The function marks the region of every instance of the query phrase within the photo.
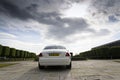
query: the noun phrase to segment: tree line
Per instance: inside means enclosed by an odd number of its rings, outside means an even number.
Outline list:
[[[11,60],[11,59],[14,60],[24,60],[30,58],[35,58],[36,56],[36,54],[34,53],[22,50],[14,49],[16,48],[11,48],[7,46],[4,46],[0,45],[0,60],[6,59]]]
[[[76,57],[78,57],[92,59],[120,59],[120,46],[115,46],[111,47],[104,47],[92,48],[91,50],[83,52],[78,55],[73,56]]]

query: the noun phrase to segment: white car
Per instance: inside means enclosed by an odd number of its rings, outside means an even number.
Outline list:
[[[38,63],[39,69],[42,69],[46,66],[66,66],[67,69],[71,69],[71,55],[65,47],[57,45],[52,45],[50,46],[46,46],[43,50],[39,55],[39,59]]]

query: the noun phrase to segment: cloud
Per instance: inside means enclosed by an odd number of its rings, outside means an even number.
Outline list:
[[[3,39],[3,38],[6,39],[14,39],[18,37],[12,34],[1,32],[0,33],[0,38]]]
[[[0,43],[2,43],[2,45],[12,47],[18,49],[27,51],[34,52],[38,54],[40,53],[40,49],[41,51],[43,47],[40,47],[44,45],[42,43],[38,44],[33,43],[25,42],[19,40],[7,39],[0,39]]]
[[[41,48],[42,47],[48,44],[53,44],[51,43],[57,44],[61,44],[71,48],[71,50],[75,51],[76,52],[80,52],[84,50],[89,49],[94,46],[99,45],[99,43],[103,44],[103,43],[111,40],[110,38],[111,34],[113,36],[119,29],[120,11],[119,7],[120,7],[119,3],[120,4],[119,0],[0,0],[0,34],[1,38],[0,39],[0,43],[8,46],[15,47],[21,49],[40,52]],[[78,7],[75,7],[76,11],[75,13],[79,10],[77,15],[81,14],[82,10],[84,11],[84,10],[83,6],[85,6],[85,11],[86,15],[85,16],[81,15],[76,18],[74,17],[69,17],[74,14],[72,12],[75,10],[71,10],[71,14],[67,17],[62,17],[66,14],[63,14],[63,13],[74,6],[71,5],[76,5],[77,3]],[[84,5],[81,7],[78,5]],[[116,24],[110,24],[114,22]],[[101,20],[101,22],[98,21]]]
[[[89,33],[90,32],[94,32],[94,30],[89,28],[89,24],[87,23],[85,19],[81,18],[65,18],[61,19],[62,20],[58,23],[61,25],[57,25],[57,24],[54,26],[50,26],[48,29],[47,37],[52,38],[58,39],[59,40],[63,40],[67,38],[65,37],[67,37],[74,34],[79,33],[85,32],[84,31]],[[52,37],[49,37],[50,36]]]
[[[105,36],[111,33],[111,31],[107,29],[100,29],[100,30],[96,32],[95,36],[100,36],[98,37]]]
[[[1,13],[9,15],[14,18],[18,18],[24,20],[31,18],[32,18],[32,15],[27,12],[26,10],[22,9],[21,9],[17,6],[13,4],[8,0],[0,0],[0,13]]]
[[[60,1],[52,0],[38,0],[38,2],[31,0],[28,3],[27,0],[23,3],[23,0],[11,0],[13,1],[7,0],[2,0],[0,3],[0,10],[1,12],[6,14],[5,11],[9,12],[8,13],[12,18],[6,17],[3,18],[4,22],[6,22],[8,23],[3,25],[8,27],[8,24],[11,27],[13,27],[24,30],[25,29],[26,31],[26,26],[28,27],[27,29],[34,29],[32,28],[36,26],[31,26],[27,24],[29,21],[31,19],[35,22],[39,22],[40,24],[44,24],[48,26],[46,30],[45,37],[50,38],[57,39],[57,40],[62,38],[59,37],[63,37],[63,39],[66,39],[66,37],[73,34],[80,33],[84,31],[89,32],[94,32],[94,30],[89,28],[89,25],[85,19],[81,18],[61,18],[60,8],[61,9],[67,7],[71,4],[71,2],[69,2],[69,5],[67,0],[58,0]],[[41,25],[39,28],[37,27],[38,30],[41,29]],[[64,6],[66,3],[68,6]],[[15,18],[19,19],[18,20],[14,19]],[[23,22],[19,20],[24,20]],[[2,8],[3,10],[3,11],[1,10]],[[27,20],[28,18],[29,20]],[[67,28],[66,26],[67,24]],[[21,25],[18,25],[19,24]],[[49,37],[50,36],[52,37]]]
[[[120,19],[120,8],[119,7],[120,7],[120,1],[119,0],[91,0],[90,10],[92,14],[95,17],[95,16],[100,16],[99,18],[102,18],[105,19],[105,17],[107,17],[109,21],[111,17],[112,17],[112,19],[113,19],[113,17],[112,16],[117,16],[118,19]],[[114,20],[110,20],[114,22]],[[111,16],[111,15],[113,15]],[[114,18],[115,19],[115,18]]]
[[[50,25],[55,25],[56,23],[58,26],[60,21],[58,20],[62,19],[60,17],[60,13],[54,12],[42,12],[40,13],[34,13],[33,16],[34,14],[34,19],[43,24]]]
[[[31,4],[27,7],[25,8],[28,9],[30,11],[36,11],[36,10],[38,6],[37,4]]]
[[[108,14],[112,14],[120,12],[119,11],[120,4],[119,6],[120,2],[119,0],[92,0],[91,4],[92,2],[91,7],[92,7],[98,11],[99,12],[105,13]]]
[[[67,7],[63,5],[67,4],[67,1],[65,0],[56,0],[58,1],[54,0],[35,0],[37,1],[33,0],[28,0],[30,1],[26,0],[0,0],[0,13],[2,13],[8,16],[8,15],[13,18],[16,18],[24,20],[30,19],[34,19],[39,16],[44,17],[43,13],[44,14],[45,13],[47,15],[50,13],[56,12],[54,13],[59,13],[59,10],[64,8]],[[41,15],[38,15],[39,14]]]
[[[116,16],[111,15],[108,17],[109,21],[110,22],[118,22],[119,21]]]

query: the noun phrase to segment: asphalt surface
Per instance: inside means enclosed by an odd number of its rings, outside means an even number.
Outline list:
[[[50,67],[40,70],[38,68],[37,62],[28,61],[20,62],[16,62],[20,64],[13,65],[8,67],[0,68],[0,80],[120,80],[120,64],[119,62],[115,62],[115,60],[88,60],[86,61],[73,61],[72,64],[72,69],[70,70],[64,68],[66,67]]]

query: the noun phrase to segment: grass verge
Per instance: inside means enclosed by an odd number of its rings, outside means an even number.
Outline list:
[[[0,64],[0,68],[1,68],[13,65],[18,64],[16,63],[2,63]]]

